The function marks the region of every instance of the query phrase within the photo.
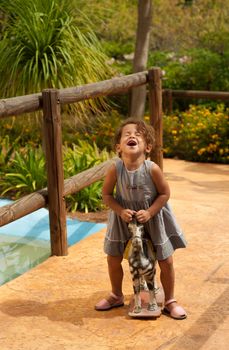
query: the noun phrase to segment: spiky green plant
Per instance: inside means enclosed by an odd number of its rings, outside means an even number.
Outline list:
[[[74,195],[67,196],[66,199],[66,203],[68,211],[75,212],[76,210],[83,211],[87,213],[90,211],[95,211],[103,209],[104,207],[102,200],[102,181],[98,181],[85,188]]]
[[[60,88],[74,86],[106,79],[112,75],[111,70],[106,63],[107,58],[103,52],[97,38],[86,22],[85,27],[82,31],[76,24],[76,19],[71,0],[0,0],[0,6],[5,15],[5,19],[3,37],[0,43],[0,89],[2,97],[9,97],[17,95],[21,95],[40,91],[45,88]],[[83,109],[82,105],[77,104],[78,111]],[[91,107],[96,107],[95,103],[91,101]]]
[[[112,157],[114,155],[109,153],[105,150],[100,151],[94,142],[93,146],[84,141],[79,141],[79,145],[77,146],[73,144],[72,148],[65,148],[64,153],[64,167],[65,177],[67,178],[81,172],[94,166]],[[68,210],[73,212],[77,210],[88,212],[89,211],[94,211],[103,209],[102,196],[102,181],[97,181],[89,186],[74,194],[70,195],[66,197],[66,202]]]
[[[6,168],[6,173],[2,177],[2,183],[1,185],[2,191],[1,195],[5,195],[6,193],[10,193],[13,197],[18,198],[23,195],[29,193],[33,192],[46,186],[45,161],[42,149],[40,147],[37,149],[33,149],[30,145],[23,150],[23,153],[22,150],[20,152],[16,151],[14,157],[11,161]]]

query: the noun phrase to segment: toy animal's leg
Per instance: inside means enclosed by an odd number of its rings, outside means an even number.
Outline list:
[[[142,275],[140,278],[140,288],[141,290],[148,291],[148,287],[144,277]]]
[[[140,279],[136,278],[134,279],[133,280],[134,297],[135,305],[133,311],[135,313],[140,313],[141,311],[141,305],[140,288]]]
[[[149,289],[149,299],[148,310],[151,311],[156,311],[158,308],[157,302],[155,296],[155,289],[154,282],[149,281],[145,281],[147,282],[147,285]]]
[[[148,310],[152,311],[156,311],[158,308],[157,302],[155,296],[154,290],[149,290],[149,301]]]

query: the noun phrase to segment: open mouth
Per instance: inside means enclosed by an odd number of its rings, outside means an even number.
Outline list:
[[[128,146],[136,146],[137,144],[138,143],[134,140],[129,140],[127,143]]]

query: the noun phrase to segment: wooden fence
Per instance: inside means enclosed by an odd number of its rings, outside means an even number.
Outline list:
[[[76,192],[103,178],[108,168],[114,160],[107,161],[103,163],[74,176],[69,179],[64,180],[63,170],[62,147],[62,135],[60,105],[74,103],[84,100],[109,95],[113,95],[122,92],[126,92],[132,88],[148,84],[149,92],[150,122],[155,129],[156,142],[152,155],[152,159],[162,168],[163,164],[162,145],[162,97],[161,74],[160,68],[153,68],[151,70],[87,85],[58,90],[56,89],[48,89],[44,90],[40,93],[6,99],[0,100],[0,118],[5,118],[15,115],[19,116],[25,113],[32,112],[43,109],[43,117],[44,129],[43,136],[44,140],[47,169],[47,188],[33,193],[24,197],[9,205],[4,206],[0,208],[0,227],[48,205],[49,211],[51,250],[51,254],[60,256],[68,254],[66,223],[66,215],[65,196]]]
[[[180,90],[164,89],[163,92],[163,110],[164,110],[166,114],[171,114],[173,109],[173,100],[177,98],[178,100],[179,98],[186,99],[207,99],[214,100],[229,101],[229,92],[215,91],[204,91],[184,90]]]

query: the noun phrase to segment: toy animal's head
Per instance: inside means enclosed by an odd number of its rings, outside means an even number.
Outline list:
[[[136,221],[133,221],[128,224],[128,228],[132,236],[132,246],[134,250],[139,251],[142,249],[143,245],[142,240],[144,232],[144,228],[143,225],[138,225]]]

